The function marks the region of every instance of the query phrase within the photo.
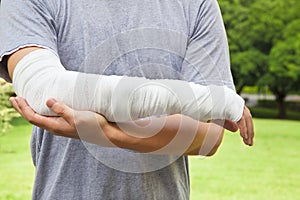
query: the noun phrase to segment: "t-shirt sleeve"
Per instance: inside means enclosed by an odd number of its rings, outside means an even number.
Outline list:
[[[219,6],[216,0],[207,0],[205,1],[201,1],[201,5],[197,5],[198,9],[192,27],[189,41],[181,72],[185,80],[204,85],[214,84],[215,85],[225,85],[233,89],[234,87],[232,76],[230,69],[230,62],[227,38]]]
[[[54,19],[54,14],[49,7],[50,6],[45,5],[44,1],[34,0],[25,0],[27,1],[20,0],[16,1],[6,0],[2,0],[0,8],[0,60],[2,64],[0,66],[1,74],[6,74],[7,69],[6,68],[5,56],[9,55],[23,47],[30,46],[38,46],[51,49],[57,53],[56,33]]]

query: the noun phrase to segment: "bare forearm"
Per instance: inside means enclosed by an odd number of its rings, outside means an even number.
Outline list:
[[[112,142],[119,147],[134,150],[145,153],[181,155],[199,155],[210,156],[214,154],[222,141],[223,133],[223,128],[215,124],[198,122],[188,117],[180,115],[173,115],[168,117],[147,121],[135,122],[136,125],[130,124],[109,125],[105,130]],[[145,133],[148,129],[150,136],[148,137],[144,137]],[[158,130],[156,134],[154,134],[154,130]]]

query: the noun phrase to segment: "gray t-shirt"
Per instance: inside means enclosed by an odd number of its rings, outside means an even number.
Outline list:
[[[0,53],[2,64],[0,70],[5,71],[5,58],[13,52],[22,47],[34,45],[51,49],[57,53],[66,69],[90,73],[136,76],[144,76],[148,78],[158,78],[181,79],[202,84],[224,84],[234,89],[230,69],[227,41],[221,16],[216,0],[164,0],[160,1],[146,0],[126,0],[102,1],[88,0],[83,1],[67,0],[32,0],[20,1],[2,0],[1,4],[0,25]],[[39,128],[34,126],[31,143],[31,149],[33,162],[36,167],[36,175],[33,193],[33,199],[51,200],[58,199],[70,200],[83,199],[150,199],[189,199],[189,179],[187,158],[182,156],[175,156],[142,154],[124,149],[112,148],[104,148],[77,140],[55,136]]]

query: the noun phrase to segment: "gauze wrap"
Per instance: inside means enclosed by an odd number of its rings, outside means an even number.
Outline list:
[[[227,119],[236,122],[241,118],[244,106],[244,100],[231,89],[225,86],[218,86],[214,85],[206,86],[180,80],[160,79],[152,80],[142,77],[110,76],[82,73],[73,71],[69,71],[64,68],[56,54],[47,49],[42,49],[33,51],[20,60],[14,71],[13,78],[13,86],[17,95],[25,98],[34,111],[42,115],[55,116],[55,113],[50,110],[46,105],[46,101],[50,98],[55,98],[63,102],[77,110],[87,110],[100,113],[106,117],[108,121],[117,122],[122,122],[135,120],[142,118],[153,116],[177,114],[183,114],[197,120],[205,122],[212,119]]]

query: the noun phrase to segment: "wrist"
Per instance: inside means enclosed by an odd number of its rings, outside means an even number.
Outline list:
[[[245,102],[243,98],[232,90],[228,89],[227,96],[226,95],[225,113],[225,118],[234,122],[238,122],[241,118],[243,114],[243,111],[245,106]]]
[[[134,150],[134,148],[139,142],[139,138],[134,137],[127,134],[123,131],[114,123],[106,123],[102,128],[102,129],[104,132],[109,141],[117,147],[120,148],[130,149]]]

